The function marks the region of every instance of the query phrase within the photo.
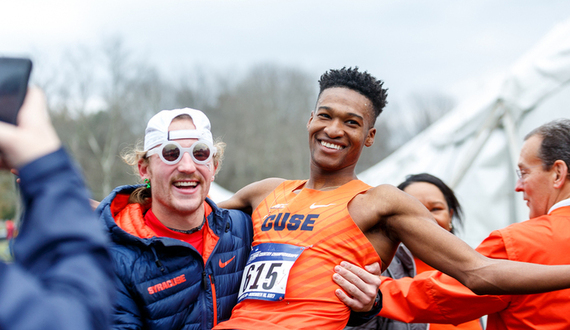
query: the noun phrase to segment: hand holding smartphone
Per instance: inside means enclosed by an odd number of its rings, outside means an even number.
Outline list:
[[[18,112],[23,103],[27,91],[29,79],[32,67],[32,63],[29,59],[23,58],[18,58],[0,57],[0,120],[17,126],[17,120]]]

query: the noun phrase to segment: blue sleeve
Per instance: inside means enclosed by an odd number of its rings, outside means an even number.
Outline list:
[[[10,264],[0,263],[0,328],[5,330],[52,329],[108,329],[115,290],[113,279],[113,271],[105,234],[89,204],[87,191],[81,176],[64,150],[60,149],[26,165],[19,170],[21,191],[24,207],[24,213],[19,234],[14,241],[14,262]]]

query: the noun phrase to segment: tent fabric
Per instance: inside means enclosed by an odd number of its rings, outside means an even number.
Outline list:
[[[216,203],[218,203],[226,200],[230,198],[233,194],[233,193],[228,190],[227,190],[214,182],[212,182],[210,188],[208,196]]]
[[[484,84],[484,88],[462,102],[453,110],[382,161],[359,174],[358,178],[373,186],[386,183],[396,185],[403,181],[407,175],[425,172],[438,176],[454,189],[464,210],[464,228],[457,234],[474,248],[493,230],[528,219],[528,211],[522,199],[522,194],[514,192],[516,177],[515,171],[519,152],[525,135],[540,125],[557,118],[570,117],[570,28],[570,20],[559,24],[534,47],[500,75]]]

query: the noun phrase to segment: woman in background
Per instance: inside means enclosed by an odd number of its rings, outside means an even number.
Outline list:
[[[440,226],[452,233],[455,234],[454,228],[462,224],[461,214],[462,212],[461,207],[453,191],[440,179],[432,175],[426,173],[422,173],[408,176],[405,181],[398,185],[398,188],[418,199],[430,212]],[[429,330],[465,329],[472,330],[482,330],[481,321],[477,319],[456,326],[449,324],[430,324]],[[434,269],[419,259],[414,257],[414,261],[416,266],[416,273],[419,274],[426,271],[432,271]]]

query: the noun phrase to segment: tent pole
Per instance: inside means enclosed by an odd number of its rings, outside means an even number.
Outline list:
[[[460,164],[459,169],[455,173],[450,183],[450,189],[456,189],[459,184],[477,156],[489,138],[493,130],[498,126],[500,117],[496,119],[496,114],[498,110],[503,108],[502,101],[498,100],[494,105],[484,124],[477,133],[477,135],[468,152]]]
[[[502,124],[504,128],[506,134],[509,151],[512,177],[513,177],[516,183],[517,178],[514,170],[518,165],[518,155],[520,148],[518,140],[518,131],[515,122],[513,114],[509,107],[505,109],[502,119]],[[513,188],[511,192],[512,200],[511,208],[512,210],[509,222],[510,224],[518,222],[518,219],[522,219],[524,216],[522,213],[524,208],[519,207],[520,201],[517,200],[516,195]]]
[[[518,134],[516,126],[514,120],[512,112],[507,108],[506,108],[502,117],[501,120],[507,136],[507,144],[508,144],[512,170],[518,166],[518,158],[520,147],[518,140]],[[516,175],[513,170],[511,174]]]

